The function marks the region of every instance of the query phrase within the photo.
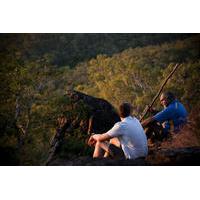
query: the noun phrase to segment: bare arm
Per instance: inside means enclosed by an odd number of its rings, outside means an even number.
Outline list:
[[[148,125],[148,124],[154,121],[155,121],[153,117],[151,117],[147,118],[147,119],[142,121],[141,123],[143,127],[149,126]]]
[[[106,133],[102,134],[95,134],[91,136],[88,142],[88,143],[90,146],[94,145],[97,141],[101,142],[105,141],[109,141],[112,137]]]
[[[111,136],[106,133],[102,134],[97,134],[93,135],[93,138],[97,141],[104,142],[102,141],[107,141],[111,139]]]

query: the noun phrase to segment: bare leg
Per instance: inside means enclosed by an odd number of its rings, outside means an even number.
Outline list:
[[[119,139],[115,137],[115,138],[110,139],[110,144],[112,144],[120,148],[121,145]]]
[[[94,153],[93,154],[93,158],[109,157],[109,155],[112,155],[112,151],[111,153],[109,149],[109,144],[112,144],[118,147],[120,147],[120,143],[118,139],[119,138],[112,138],[109,143],[107,142],[96,142],[95,147]]]
[[[93,158],[100,158],[104,156],[102,155],[106,152],[109,152],[109,143],[105,142],[96,142],[95,147],[94,153],[93,154]]]
[[[119,140],[117,139],[119,138],[112,138],[111,140],[110,138],[109,144],[112,144],[120,148],[121,145]],[[112,151],[111,153],[109,149],[108,151],[105,152],[104,155],[105,158],[109,157],[110,155],[113,156]]]

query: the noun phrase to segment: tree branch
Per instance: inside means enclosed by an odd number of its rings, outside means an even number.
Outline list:
[[[163,89],[167,82],[170,78],[175,72],[181,64],[179,64],[177,63],[174,68],[171,72],[167,77],[161,86],[158,92],[155,96],[150,104],[150,105],[147,106],[144,110],[142,115],[140,119],[141,122],[151,108],[161,93]],[[168,66],[169,67],[171,64]]]

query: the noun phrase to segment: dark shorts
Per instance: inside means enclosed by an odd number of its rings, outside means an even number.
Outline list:
[[[111,157],[116,158],[125,158],[124,152],[123,152],[122,148],[116,146],[112,144],[109,144],[109,149],[112,153]]]

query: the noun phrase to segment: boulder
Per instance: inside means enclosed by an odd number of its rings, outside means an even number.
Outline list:
[[[147,156],[146,161],[152,165],[156,165],[173,166],[199,166],[200,164],[200,147],[184,147],[180,148],[168,148],[154,149],[152,150],[150,149],[148,157]]]
[[[94,158],[87,156],[70,158],[72,159],[57,158],[51,161],[50,165],[59,166],[59,165],[64,166],[199,166],[200,164],[200,147],[187,147],[185,148],[163,149],[150,149],[149,154],[145,159],[128,160],[124,159],[119,160],[107,159],[106,158],[102,159],[92,159]]]
[[[64,144],[66,139],[71,137],[75,138],[79,143],[86,143],[87,140],[92,133],[96,133],[99,134],[107,132],[116,122],[121,121],[117,113],[114,108],[110,103],[103,99],[93,97],[77,91],[71,90],[66,92],[66,94],[62,100],[63,104],[62,109],[62,113],[60,117],[58,117],[58,121],[55,135],[52,140],[48,158],[46,164],[48,164],[59,151]]]

